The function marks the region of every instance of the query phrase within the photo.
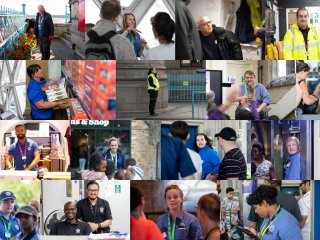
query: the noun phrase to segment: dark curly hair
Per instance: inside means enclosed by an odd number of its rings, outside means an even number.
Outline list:
[[[172,40],[175,32],[175,23],[171,18],[169,14],[165,12],[158,12],[156,15],[151,18],[151,24],[158,36],[158,37],[162,37],[164,39],[169,43],[173,43],[174,41]]]
[[[100,155],[96,153],[94,153],[90,158],[89,162],[90,162],[89,166],[90,170],[99,171],[98,168],[99,164],[103,161],[106,161],[106,159],[105,159]]]
[[[260,153],[262,153],[262,155],[266,156],[265,151],[265,150],[264,146],[260,143],[256,143],[252,145],[252,149],[255,148],[257,148]]]
[[[277,204],[276,203],[277,191],[275,187],[271,186],[264,185],[260,185],[256,190],[247,197],[247,203],[250,205],[260,205],[264,199],[269,205]]]
[[[197,145],[196,140],[197,136],[201,136],[200,135],[204,136],[205,139],[207,143],[206,145],[213,149],[212,146],[212,142],[206,134],[202,133],[198,133],[195,138],[194,146],[194,150],[198,153],[199,153],[199,147]]]

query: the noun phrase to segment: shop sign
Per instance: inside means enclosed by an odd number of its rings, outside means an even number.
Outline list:
[[[71,120],[71,125],[86,126],[100,126],[107,127],[109,125],[109,121],[107,120]]]

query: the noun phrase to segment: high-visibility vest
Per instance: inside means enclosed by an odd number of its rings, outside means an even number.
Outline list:
[[[148,90],[157,90],[155,91],[159,90],[160,86],[158,79],[156,78],[154,73],[150,73],[152,74],[149,74],[147,80],[148,86]],[[152,77],[153,81],[153,84],[157,87],[155,88],[149,84],[149,80],[148,82],[149,77]]]
[[[319,34],[314,27],[314,26],[308,23],[309,32],[307,37],[308,39],[308,50],[307,50],[302,32],[300,31],[297,23],[294,23],[290,29],[287,32],[284,37],[283,54],[283,58],[286,60],[320,60],[320,38]]]
[[[246,0],[248,5],[249,5],[251,18],[251,21],[253,28],[256,27],[260,27],[262,24],[262,20],[261,9],[260,4],[258,0]]]

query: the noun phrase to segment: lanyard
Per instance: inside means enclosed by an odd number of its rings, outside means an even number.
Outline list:
[[[135,38],[133,34],[131,34],[132,37],[131,40],[132,45],[134,46],[135,41],[134,37]],[[130,36],[129,34],[128,37],[130,40]]]
[[[8,225],[7,226],[3,216],[1,216],[1,220],[3,223],[5,231],[5,235],[6,239],[9,233],[10,233],[10,229],[11,227],[12,221],[9,221]]]
[[[115,165],[115,169],[117,169],[117,152],[114,156],[111,152],[111,157]]]
[[[174,240],[175,231],[176,221],[174,221],[172,229],[171,228],[170,213],[168,213],[168,239],[170,240]]]
[[[279,205],[276,211],[276,212],[272,218],[271,218],[269,223],[264,224],[264,226],[262,228],[261,233],[259,239],[262,240],[263,238],[263,237],[268,229],[276,219],[278,215],[281,210],[280,205]]]
[[[23,153],[20,145],[20,143],[18,143],[19,151],[20,149],[21,156],[26,156],[27,144],[25,141],[24,146],[24,151]]]

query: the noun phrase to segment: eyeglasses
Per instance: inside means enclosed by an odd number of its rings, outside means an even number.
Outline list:
[[[206,22],[198,25],[199,26],[209,25],[208,26],[212,25],[212,20],[210,20]]]
[[[88,192],[98,192],[100,190],[96,189],[87,189]]]

